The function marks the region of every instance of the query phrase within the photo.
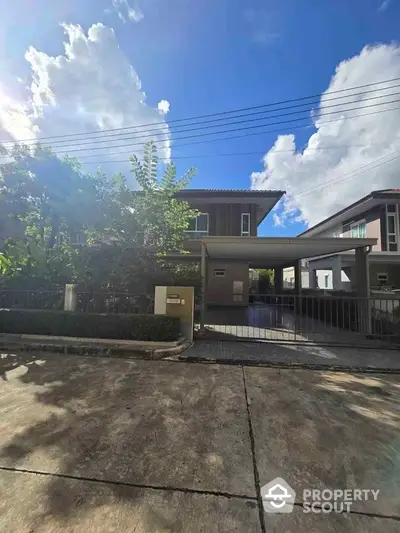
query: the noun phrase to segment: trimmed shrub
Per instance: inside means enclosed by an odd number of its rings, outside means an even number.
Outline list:
[[[40,310],[12,309],[0,309],[0,333],[30,334],[116,339],[152,341],[175,341],[180,335],[180,322],[178,318],[161,315],[127,314],[113,314],[85,313],[66,311]]]

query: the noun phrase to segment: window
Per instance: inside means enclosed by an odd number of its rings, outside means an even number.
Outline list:
[[[387,238],[387,247],[388,251],[392,251],[394,252],[398,251],[398,206],[394,204],[386,206]]]
[[[185,231],[190,239],[200,238],[209,234],[209,213],[201,213],[198,217],[194,218],[189,221],[189,225],[187,230]]]
[[[250,214],[248,213],[242,213],[241,218],[241,235],[244,236],[250,236]]]
[[[215,269],[214,272],[214,277],[225,277],[225,269]]]
[[[354,224],[352,224],[350,228],[351,232],[351,237],[354,238],[365,238],[366,236],[366,224],[365,219]]]

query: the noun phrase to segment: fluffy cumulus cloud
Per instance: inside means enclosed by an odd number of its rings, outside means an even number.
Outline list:
[[[165,100],[153,107],[148,105],[137,74],[119,47],[113,30],[101,24],[94,24],[86,34],[80,26],[64,25],[65,34],[64,55],[53,57],[31,46],[24,55],[30,66],[32,79],[30,84],[18,90],[0,81],[0,129],[1,139],[25,139],[57,136],[88,132],[88,136],[48,140],[49,145],[61,155],[67,152],[80,158],[87,164],[93,166],[92,162],[103,161],[116,161],[127,158],[133,153],[142,154],[144,141],[156,139],[160,157],[168,159],[170,155],[170,138],[168,126],[164,118],[170,106]],[[121,170],[127,172],[129,165],[116,163],[104,165],[106,171]],[[89,134],[90,131],[130,128],[123,131]],[[117,151],[126,153],[112,155]]]
[[[144,17],[143,13],[137,4],[132,5],[126,0],[112,0],[112,6],[114,10],[117,14],[120,19],[124,22],[130,21],[133,22],[140,22]]]
[[[302,150],[297,147],[295,134],[279,135],[274,145],[263,157],[263,170],[251,174],[252,189],[283,189],[287,191],[286,197],[277,210],[276,222],[288,224],[300,220],[313,225],[373,190],[400,186],[400,156],[400,139],[400,87],[393,87],[400,84],[400,80],[342,93],[328,94],[332,92],[400,77],[400,47],[393,45],[380,45],[372,47],[365,47],[360,54],[339,64],[326,92],[321,96],[319,105],[312,115],[315,129]],[[330,100],[343,94],[347,97],[337,100]],[[365,109],[355,111],[350,109],[360,107]],[[393,95],[383,98],[377,98],[384,95]]]

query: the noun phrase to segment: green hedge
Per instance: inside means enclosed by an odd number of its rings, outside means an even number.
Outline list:
[[[174,341],[179,337],[180,329],[180,323],[178,318],[161,315],[84,313],[65,311],[43,310],[9,309],[0,309],[0,333],[34,334],[44,335],[101,338],[152,341]]]

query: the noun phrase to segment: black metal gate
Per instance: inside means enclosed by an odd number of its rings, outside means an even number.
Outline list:
[[[400,297],[374,298],[376,297],[364,298],[352,296],[315,295],[315,294],[258,294],[250,296],[249,306],[208,306],[205,317],[205,326],[201,331],[197,325],[196,338],[224,340],[267,341],[305,343],[317,343],[327,345],[364,346],[362,345],[400,344]]]

